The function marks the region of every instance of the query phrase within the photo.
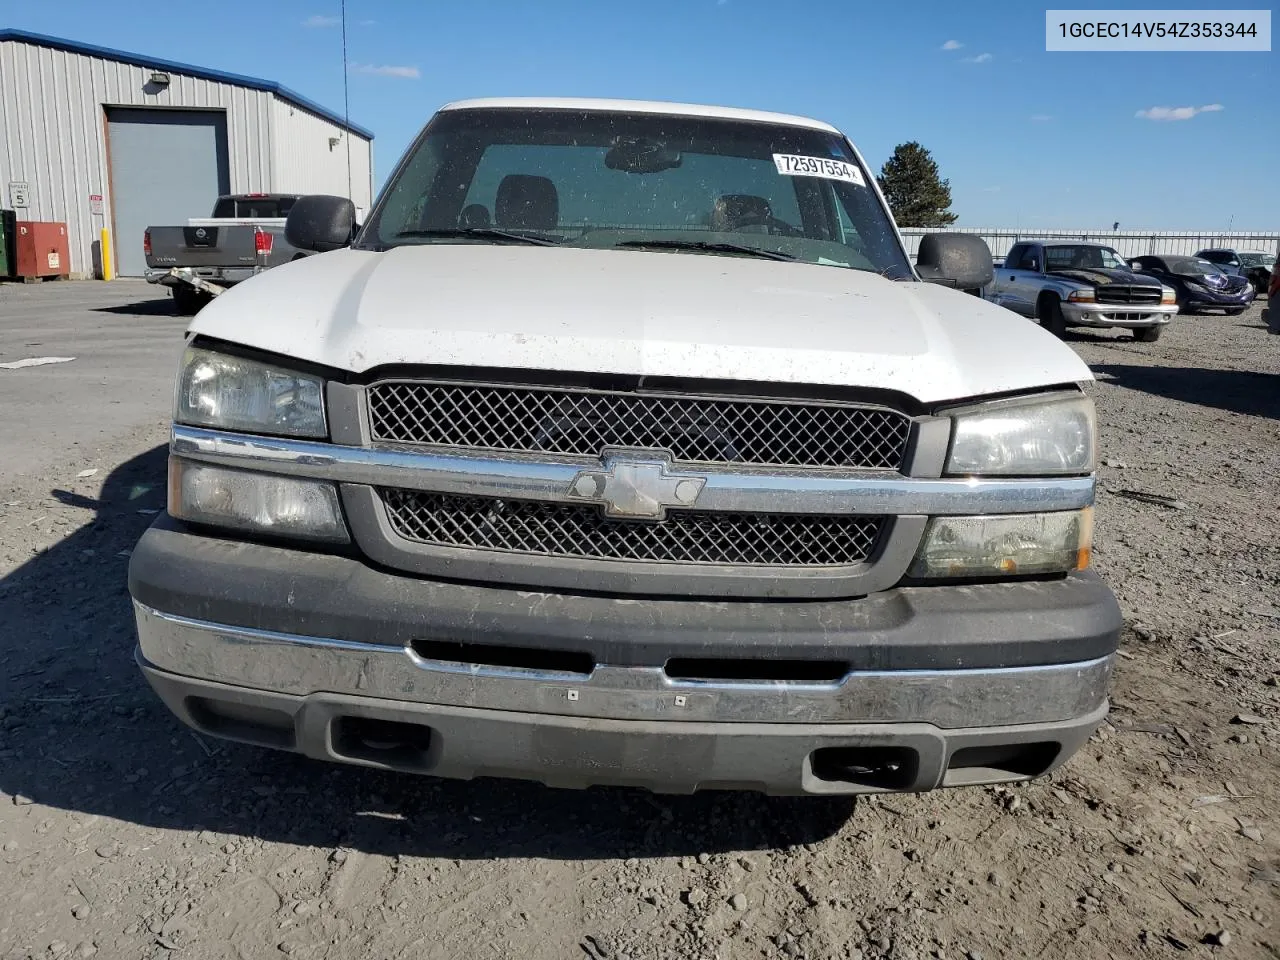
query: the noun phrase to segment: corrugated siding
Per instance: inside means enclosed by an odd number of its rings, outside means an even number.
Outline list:
[[[274,192],[322,193],[350,197],[362,214],[370,208],[372,187],[372,143],[359,135],[346,133],[337,125],[292,103],[273,97],[273,132]],[[348,186],[347,139],[350,135],[350,192]],[[329,138],[340,138],[331,148]]]
[[[111,227],[111,203],[103,106],[122,106],[202,108],[226,110],[231,190],[239,193],[271,190],[271,94],[170,72],[170,86],[151,94],[144,89],[153,70],[21,42],[0,41],[0,202],[7,207],[9,181],[26,181],[30,186],[31,206],[17,213],[19,219],[65,221],[68,227],[72,275],[90,276],[94,270],[93,247],[102,226]],[[89,195],[103,194],[106,217],[91,216]],[[116,243],[141,242],[141,238],[116,238]],[[193,217],[209,211],[193,211]]]
[[[1280,251],[1280,237],[1278,233],[1202,231],[1189,230],[1173,231],[1108,231],[1056,228],[1032,230],[1002,227],[953,227],[941,229],[901,228],[901,233],[911,255],[915,257],[921,237],[928,233],[953,232],[979,235],[986,241],[994,256],[1004,257],[1012,245],[1019,240],[1083,240],[1109,245],[1126,258],[1154,254],[1192,255],[1205,248],[1233,248],[1239,250]]]

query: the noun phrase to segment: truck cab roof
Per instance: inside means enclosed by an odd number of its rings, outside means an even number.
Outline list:
[[[840,132],[830,124],[807,117],[747,109],[673,102],[592,98],[555,98],[514,97],[471,99],[453,102],[442,107],[440,111],[491,109],[536,109],[661,114],[718,119],[740,120],[798,126],[834,133]]]

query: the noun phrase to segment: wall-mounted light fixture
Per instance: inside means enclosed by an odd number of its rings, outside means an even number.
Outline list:
[[[169,73],[159,72],[153,72],[150,77],[149,83],[161,87],[167,87],[171,82]]]

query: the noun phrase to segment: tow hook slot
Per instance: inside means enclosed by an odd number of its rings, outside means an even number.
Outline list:
[[[920,764],[919,753],[910,747],[833,747],[817,749],[811,756],[812,771],[818,779],[830,782],[850,784],[865,788],[890,791],[908,789],[916,782]]]
[[[424,770],[429,764],[428,755],[432,740],[432,729],[424,725],[356,716],[340,716],[334,720],[332,736],[333,751],[343,758],[363,761],[380,766],[410,770]]]

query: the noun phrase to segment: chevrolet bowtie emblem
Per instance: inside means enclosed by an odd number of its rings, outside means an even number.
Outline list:
[[[692,507],[706,483],[706,477],[671,473],[669,459],[653,457],[644,458],[631,455],[607,455],[603,461],[603,469],[581,471],[570,484],[569,498],[602,504],[607,517],[652,520],[664,520],[668,507]]]

